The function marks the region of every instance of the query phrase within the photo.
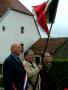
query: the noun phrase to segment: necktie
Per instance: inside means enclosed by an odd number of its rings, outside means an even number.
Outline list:
[[[19,57],[16,58],[18,62],[21,62]]]

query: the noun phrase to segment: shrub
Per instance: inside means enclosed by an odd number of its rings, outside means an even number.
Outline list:
[[[4,87],[3,77],[1,78],[0,79],[0,87]]]
[[[55,82],[59,88],[59,90],[63,90],[64,87],[68,87],[68,61],[53,61],[52,64],[52,66],[49,73],[51,77]]]

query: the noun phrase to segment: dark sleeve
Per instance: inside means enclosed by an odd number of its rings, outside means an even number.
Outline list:
[[[3,68],[3,72],[4,82],[4,86],[5,90],[13,90],[13,85],[12,87],[13,82],[12,84],[13,78],[13,74],[12,63],[10,61],[6,61],[4,64]]]

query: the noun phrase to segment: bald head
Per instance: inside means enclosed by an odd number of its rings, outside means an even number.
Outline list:
[[[16,55],[20,55],[22,51],[22,48],[20,44],[19,43],[15,43],[11,45],[11,53],[12,53]]]

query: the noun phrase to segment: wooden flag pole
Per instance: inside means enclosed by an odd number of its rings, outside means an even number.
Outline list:
[[[50,36],[51,31],[53,24],[52,22],[50,28],[49,32],[48,37],[46,41],[46,44],[44,50],[42,57],[42,61],[43,61],[43,60],[47,47]],[[42,62],[41,62],[41,63],[42,63]]]
[[[48,43],[51,31],[53,23],[54,23],[56,14],[58,4],[59,0],[48,0],[48,2],[49,2],[47,7],[48,8],[48,5],[49,7],[49,8],[48,12],[49,10],[49,14],[50,18],[49,16],[49,21],[51,24],[51,25],[48,37],[46,41],[46,46],[45,44],[44,52],[42,56],[42,61],[44,56],[44,55],[47,48]],[[51,5],[49,6],[49,5],[49,3]],[[47,10],[46,8],[46,12]],[[52,11],[53,11],[53,12],[52,13]]]
[[[42,60],[43,61],[44,56],[48,43],[51,31],[53,23],[51,23],[51,24],[48,37],[46,43],[43,55]],[[39,73],[38,73],[35,84],[33,90],[36,90],[36,86],[39,78]],[[42,63],[42,62],[41,61],[41,63]]]

